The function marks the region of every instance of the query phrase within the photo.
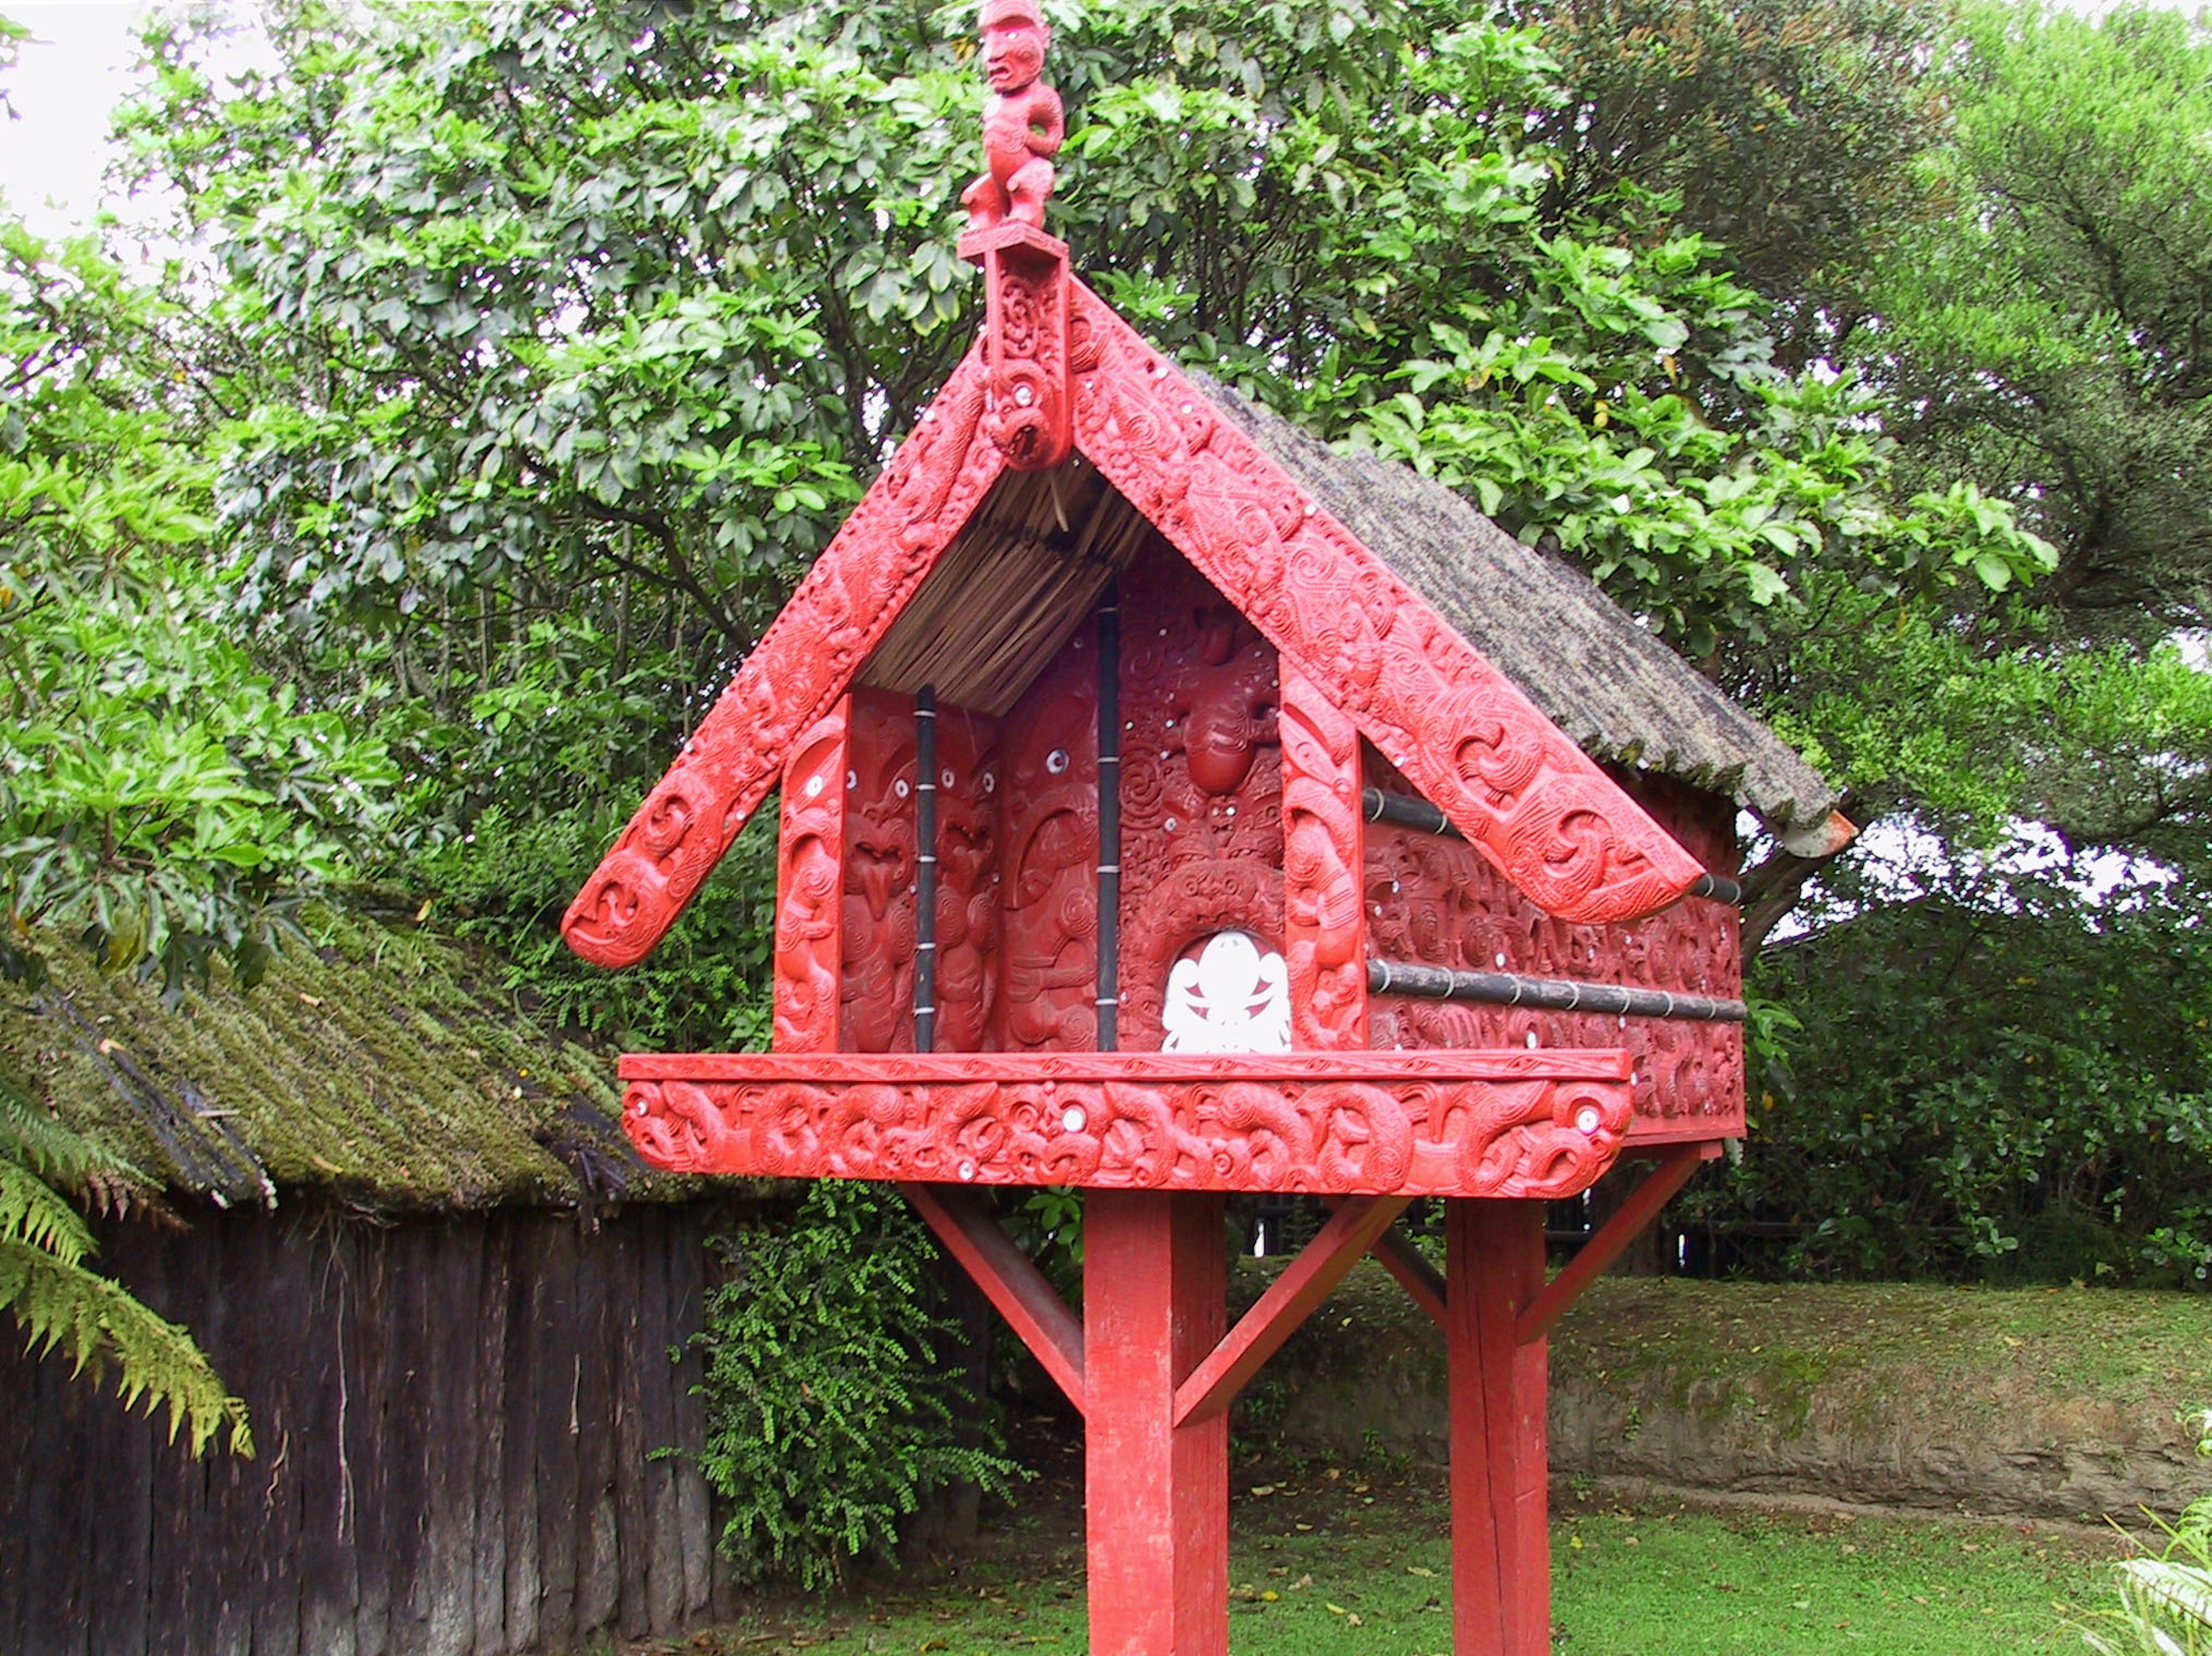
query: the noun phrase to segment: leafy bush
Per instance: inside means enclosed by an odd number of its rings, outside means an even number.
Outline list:
[[[734,1277],[708,1296],[707,1326],[694,1338],[707,1356],[704,1472],[730,1513],[720,1542],[741,1580],[788,1576],[809,1590],[845,1580],[853,1563],[871,1555],[895,1557],[900,1522],[933,1490],[968,1483],[1002,1495],[1021,1473],[988,1420],[972,1431],[955,1420],[968,1395],[942,1362],[951,1324],[931,1310],[924,1267],[935,1253],[922,1225],[898,1198],[882,1186],[824,1181],[813,1186],[787,1224],[750,1229],[732,1240]]]

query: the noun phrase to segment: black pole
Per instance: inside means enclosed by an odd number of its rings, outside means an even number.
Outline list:
[[[1097,761],[1099,802],[1099,852],[1097,870],[1097,1051],[1116,1051],[1118,1034],[1118,923],[1121,839],[1120,804],[1119,620],[1117,585],[1109,585],[1097,613]]]
[[[1362,810],[1366,821],[1385,822],[1443,837],[1463,840],[1465,836],[1447,819],[1441,810],[1419,797],[1393,793],[1371,786],[1362,790]],[[1739,905],[1745,896],[1741,884],[1733,879],[1706,873],[1692,883],[1685,895]]]
[[[922,687],[915,695],[917,773],[917,820],[916,946],[914,995],[915,1047],[917,1053],[933,1052],[935,999],[937,877],[937,714],[933,684]]]
[[[1511,974],[1474,971],[1370,959],[1368,963],[1368,982],[1370,993],[1525,1007],[1538,1010],[1742,1023],[1747,1016],[1743,1001],[1589,981],[1539,978]]]

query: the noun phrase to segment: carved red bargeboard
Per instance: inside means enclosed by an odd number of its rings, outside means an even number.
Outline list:
[[[839,1054],[631,1055],[624,1058],[625,1125],[645,1160],[668,1171],[800,1178],[838,1177],[1029,1186],[1405,1194],[1555,1199],[1583,1191],[1613,1163],[1630,1127],[1627,1054],[1606,1050],[1426,1053],[1350,1053],[1190,1057],[1157,1053],[999,1053],[866,1058]]]
[[[562,934],[575,953],[604,967],[631,966],[650,952],[778,779],[780,765],[802,734],[838,700],[1006,464],[994,442],[976,440],[987,372],[979,341],[859,504],[564,914]]]
[[[1072,282],[1071,361],[1075,369],[1077,446],[1280,652],[1286,665],[1304,673],[1520,888],[1548,913],[1583,922],[1610,922],[1654,913],[1678,899],[1705,870],[1526,698],[1370,551],[1300,490],[1287,473],[1080,282]]]

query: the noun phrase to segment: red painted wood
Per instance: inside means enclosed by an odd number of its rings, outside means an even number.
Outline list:
[[[1401,1233],[1388,1229],[1377,1239],[1372,1251],[1380,1264],[1399,1282],[1421,1310],[1440,1326],[1444,1325],[1449,1292],[1446,1280]]]
[[[1670,1148],[1597,1232],[1588,1239],[1561,1272],[1546,1285],[1521,1316],[1516,1337],[1522,1344],[1544,1340],[1568,1308],[1656,1217],[1673,1198],[1718,1147],[1692,1144]]]
[[[991,1045],[1007,1050],[1087,1050],[1096,1046],[1098,814],[1097,725],[1097,672],[1094,639],[1081,628],[1000,720],[997,786],[1001,824],[1000,947],[996,965],[999,984]]]
[[[798,742],[784,775],[778,853],[778,901],[774,945],[774,1043],[778,1052],[830,1052],[838,1046],[845,818],[849,701],[842,699]]]
[[[1371,953],[1384,959],[1460,968],[1596,980],[1732,998],[1741,994],[1739,913],[1731,904],[1694,900],[1629,925],[1578,925],[1547,916],[1466,843],[1395,825],[1368,824],[1364,879]],[[1370,1016],[1370,1040],[1380,1048],[1504,1047],[1533,1040],[1543,1046],[1622,1046],[1635,1054],[1635,1137],[1640,1142],[1741,1136],[1745,1116],[1741,1025],[1556,1013],[1376,996]],[[1739,866],[1731,802],[1660,778],[1634,775],[1622,785],[1713,873],[1733,877]],[[1406,791],[1404,778],[1369,752],[1367,783],[1394,792]]]
[[[1203,1362],[1178,1388],[1176,1423],[1198,1423],[1225,1412],[1241,1390],[1387,1230],[1411,1198],[1353,1198],[1340,1205],[1320,1233],[1302,1250]]]
[[[1367,951],[1362,887],[1364,860],[1359,737],[1353,725],[1305,675],[1291,668],[1282,672],[1280,688],[1286,950],[1294,1043],[1305,1051],[1363,1047],[1368,1044]]]
[[[1103,1191],[1091,1193],[1085,1209],[1085,1305],[1087,1558],[1091,1656],[1227,1656],[1228,1422],[1225,1414],[1179,1427],[1174,1423],[1177,1388],[1220,1340],[1225,1324],[1226,1249],[1223,1198],[1209,1194]]]
[[[1277,658],[1274,650],[1170,545],[1154,538],[1120,581],[1121,654],[1117,695],[1122,717],[1120,1044],[1124,1050],[1158,1050],[1163,1043],[1162,1014],[1168,977],[1179,958],[1221,930],[1245,931],[1272,951],[1284,949],[1282,779],[1277,729]]]
[[[1548,1348],[1542,1339],[1524,1344],[1516,1338],[1516,1319],[1543,1284],[1543,1203],[1457,1199],[1447,1204],[1449,1407],[1453,1528],[1455,1649],[1462,1656],[1547,1656],[1550,1650],[1546,1402]]]
[[[839,1051],[860,1052],[910,1052],[914,1049],[913,992],[917,951],[916,737],[912,697],[865,688],[851,694],[845,772],[837,780],[844,805]]]
[[[1028,471],[1051,470],[1066,458],[1072,446],[1067,334],[1070,278],[1067,246],[1030,224],[1009,222],[962,236],[958,252],[982,267],[987,303],[984,340],[990,375],[981,431],[1006,455],[1009,466]]]
[[[1145,1052],[629,1055],[623,1059],[626,1126],[642,1156],[655,1166],[681,1172],[1101,1187],[1309,1191],[1341,1194],[1569,1196],[1596,1180],[1621,1148],[1628,1119],[1626,1059],[1621,1053],[1526,1051],[1483,1053],[1308,1053],[1195,1055]]]
[[[1085,1409],[1083,1326],[1079,1319],[1028,1256],[1022,1253],[974,1192],[955,1188],[907,1182],[899,1186],[945,1248],[961,1265],[1078,1410]]]

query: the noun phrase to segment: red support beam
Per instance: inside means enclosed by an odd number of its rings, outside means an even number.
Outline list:
[[[945,1247],[960,1264],[1079,1412],[1085,1408],[1085,1341],[1082,1324],[1030,1258],[1009,1238],[976,1192],[958,1187],[904,1182],[898,1186]]]
[[[1093,1190],[1085,1197],[1084,1301],[1088,1587],[1091,1656],[1228,1656],[1228,1423],[1225,1413],[1197,1423],[1176,1425],[1176,1391],[1219,1342],[1225,1327],[1226,1256],[1224,1198],[1214,1193]]]
[[[1202,1422],[1225,1412],[1241,1389],[1380,1238],[1411,1200],[1401,1197],[1359,1197],[1345,1200],[1326,1224],[1177,1391],[1176,1423],[1181,1426]]]
[[[1630,1243],[1654,1220],[1704,1162],[1719,1154],[1718,1145],[1687,1143],[1668,1149],[1604,1225],[1584,1243],[1565,1268],[1540,1292],[1521,1316],[1517,1337],[1523,1344],[1543,1341],[1570,1307],[1600,1275],[1620,1258]]]
[[[1458,1198],[1447,1204],[1449,1470],[1452,1506],[1455,1649],[1463,1656],[1547,1656],[1550,1651],[1546,1403],[1548,1349],[1542,1341],[1522,1344],[1516,1337],[1516,1322],[1544,1281],[1543,1203],[1534,1201]]]

